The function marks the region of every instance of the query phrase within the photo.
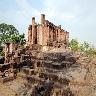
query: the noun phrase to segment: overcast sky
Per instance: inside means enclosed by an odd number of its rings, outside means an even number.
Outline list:
[[[50,20],[51,21],[55,24],[57,25],[61,25],[64,29],[70,32],[70,38],[76,38],[80,41],[87,41],[96,45],[96,0],[0,0],[0,23],[4,23],[13,24],[21,33],[25,33],[27,37],[27,28],[30,23],[31,25],[31,20],[32,16],[35,16],[38,23],[40,22],[40,14],[43,13],[46,15],[46,19]]]

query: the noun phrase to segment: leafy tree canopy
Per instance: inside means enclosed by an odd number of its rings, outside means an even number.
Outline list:
[[[11,37],[11,41],[15,43],[18,43],[22,45],[26,43],[25,36],[24,32],[23,34],[13,35]]]
[[[10,41],[12,35],[18,35],[19,33],[19,31],[12,25],[10,25],[3,23],[1,24],[0,25],[0,42],[3,43]]]
[[[25,42],[25,35],[23,34],[19,34],[19,31],[12,25],[10,25],[3,23],[1,24],[0,25],[0,45],[4,44],[6,42],[13,42],[17,43],[15,42],[22,44],[26,43]]]

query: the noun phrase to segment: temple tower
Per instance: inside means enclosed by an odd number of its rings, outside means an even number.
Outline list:
[[[28,30],[28,45],[30,46],[32,43],[32,25],[29,25]]]
[[[41,14],[41,24],[44,25],[45,25],[45,15],[43,14]]]
[[[35,22],[35,17],[32,17],[32,44],[37,44],[37,31],[36,28],[37,30]]]

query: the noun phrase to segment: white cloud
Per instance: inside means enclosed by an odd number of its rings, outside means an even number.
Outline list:
[[[33,14],[37,15],[39,13],[37,9],[35,9],[31,6],[30,5],[28,1],[29,0],[16,0],[17,3],[20,8],[23,12],[26,12],[23,14],[28,15],[29,15],[29,13],[32,14],[33,12]],[[31,12],[32,12],[32,13],[31,13]]]
[[[60,20],[64,19],[62,20],[71,20],[75,18],[75,15],[70,13],[69,14],[67,13],[68,14],[63,13],[63,14],[58,17],[62,19]]]
[[[57,21],[61,21],[62,20],[63,21],[63,20],[65,21],[65,20],[71,20],[75,18],[75,14],[74,13],[72,13],[72,11],[68,11],[66,10],[67,9],[66,6],[64,6],[65,4],[63,4],[65,2],[65,0],[58,0],[57,2],[56,0],[44,0],[44,5],[45,5],[45,12],[49,18],[56,18],[57,19]],[[64,20],[64,19],[66,19]],[[66,3],[67,3],[67,2]]]

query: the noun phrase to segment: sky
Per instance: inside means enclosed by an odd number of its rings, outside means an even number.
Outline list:
[[[52,22],[56,25],[61,25],[63,29],[69,32],[70,34],[70,39],[75,38],[76,38],[81,42],[86,41],[92,44],[96,45],[96,0],[0,0],[0,23],[5,23],[14,25],[19,31],[21,33],[25,33],[27,38],[27,31],[28,27],[31,23],[32,16],[33,17],[35,17],[37,23],[40,23],[40,18],[41,14],[45,14],[46,16],[46,20],[48,20]]]

